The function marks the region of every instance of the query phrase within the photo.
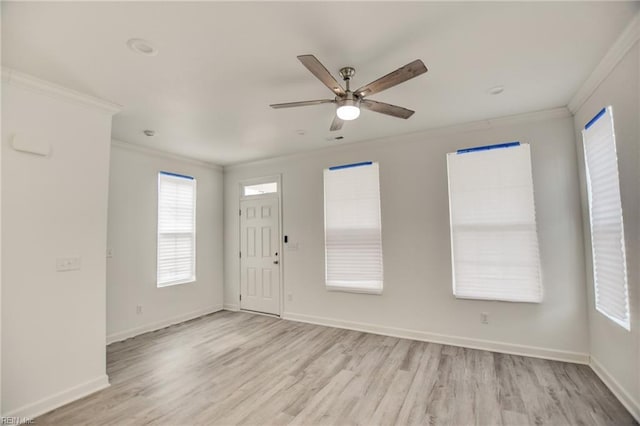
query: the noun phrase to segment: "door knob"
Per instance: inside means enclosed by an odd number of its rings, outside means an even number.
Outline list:
[[[280,261],[277,260],[273,261],[273,264],[279,264],[279,262]]]

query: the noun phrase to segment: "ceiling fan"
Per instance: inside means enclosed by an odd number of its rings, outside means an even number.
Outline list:
[[[396,117],[406,119],[413,115],[414,111],[394,105],[364,98],[394,86],[427,72],[427,68],[421,60],[416,60],[354,91],[350,90],[350,82],[355,74],[355,69],[351,67],[341,68],[339,72],[346,85],[346,91],[314,55],[301,55],[297,57],[307,69],[335,94],[336,98],[274,104],[269,105],[276,109],[332,103],[337,105],[335,117],[329,130],[334,131],[341,129],[345,121],[353,120],[359,117],[361,108]]]

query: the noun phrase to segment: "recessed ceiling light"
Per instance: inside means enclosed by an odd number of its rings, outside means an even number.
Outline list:
[[[496,86],[491,88],[488,91],[489,94],[494,95],[498,95],[504,92],[504,87],[502,86]]]
[[[155,135],[155,131],[153,130],[144,130],[143,132],[146,136],[151,137]]]
[[[133,51],[140,54],[148,56],[156,56],[158,53],[157,47],[156,49],[151,42],[141,39],[131,39],[127,41],[127,46]]]
[[[298,129],[297,131],[296,129],[296,134],[300,135],[301,136],[305,135],[306,133],[307,132],[303,129]]]

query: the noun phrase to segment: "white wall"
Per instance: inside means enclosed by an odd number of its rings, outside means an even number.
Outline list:
[[[238,182],[244,179],[283,173],[283,227],[291,242],[300,245],[297,251],[283,250],[285,304],[283,317],[484,348],[588,362],[588,339],[581,214],[573,121],[566,108],[550,112],[459,127],[450,131],[432,132],[351,145],[304,154],[225,168],[225,306],[237,309],[239,283]],[[543,304],[534,304],[457,300],[452,296],[446,161],[445,154],[461,148],[516,140],[531,144],[536,203],[545,297]],[[371,160],[380,162],[382,224],[385,280],[382,296],[329,292],[324,289],[323,192],[322,170],[329,166]],[[480,325],[480,312],[489,312],[490,325]]]
[[[2,199],[1,195],[2,181],[2,149],[0,145],[0,415],[4,412],[2,406],[2,308],[2,297],[1,299],[2,291],[2,223]],[[2,127],[4,120],[0,119],[0,135],[5,135],[2,132]],[[0,93],[3,89],[4,83],[0,87]]]
[[[637,41],[581,107],[575,112],[575,127],[580,168],[582,203],[584,221],[585,251],[587,274],[590,350],[594,369],[601,374],[607,383],[640,421],[640,191],[640,72],[640,47]],[[631,332],[627,331],[595,310],[591,254],[588,203],[586,191],[581,131],[586,123],[601,109],[612,104],[613,110],[619,169],[625,236],[631,315]]]
[[[107,261],[107,338],[109,342],[122,339],[211,312],[222,309],[223,255],[223,211],[222,207],[223,177],[220,168],[154,151],[136,148],[121,142],[114,142],[111,155],[108,226],[108,245],[114,254]],[[157,209],[157,173],[162,170],[193,176],[197,179],[196,226],[196,282],[161,288],[156,287]],[[136,305],[142,305],[142,314],[136,314]]]
[[[109,153],[112,107],[102,108],[99,101],[26,77],[3,72],[2,115],[2,288],[2,405],[5,415],[33,416],[108,385],[105,369],[105,260]],[[11,133],[22,139],[50,144],[53,150],[47,158],[14,151],[8,142]],[[81,270],[56,273],[56,257],[81,256]]]

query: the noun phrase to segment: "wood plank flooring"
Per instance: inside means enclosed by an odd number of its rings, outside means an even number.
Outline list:
[[[111,387],[37,418],[37,425],[366,425],[567,425],[618,425],[637,424],[588,366],[461,348],[286,321],[259,315],[223,311],[108,346],[107,358]]]

